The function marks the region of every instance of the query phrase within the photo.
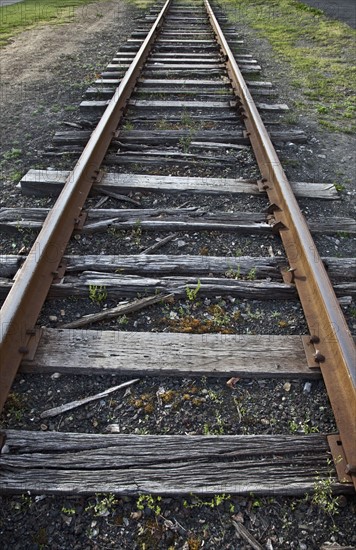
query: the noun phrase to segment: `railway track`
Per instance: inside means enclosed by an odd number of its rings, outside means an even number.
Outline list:
[[[2,292],[1,404],[3,408],[19,367],[23,373],[61,374],[182,377],[187,378],[232,376],[232,386],[238,378],[324,379],[337,427],[337,434],[246,435],[198,434],[164,435],[145,435],[114,433],[76,433],[44,428],[38,431],[3,430],[0,466],[0,490],[6,492],[91,494],[99,491],[126,494],[212,494],[216,493],[301,495],[314,490],[316,476],[330,480],[334,493],[352,493],[356,484],[355,346],[339,304],[355,294],[352,276],[355,261],[319,257],[311,234],[333,233],[336,229],[355,233],[355,225],[349,219],[304,220],[295,197],[335,200],[338,193],[328,184],[288,182],[272,143],[305,140],[303,133],[283,130],[277,123],[288,107],[276,101],[271,83],[259,80],[260,67],[228,27],[224,35],[209,2],[188,5],[172,0],[150,13],[91,88],[81,106],[85,120],[99,121],[95,129],[76,128],[56,134],[49,156],[81,156],[72,171],[32,170],[20,181],[23,193],[58,196],[54,208],[5,209],[1,214],[1,226],[8,231],[39,232],[27,256],[2,256]],[[247,303],[259,300],[276,316],[275,304],[287,300],[294,304],[298,296],[305,314],[306,335],[239,330],[240,315],[258,318]],[[38,320],[47,297],[66,300],[72,295],[101,305],[108,300],[129,302],[86,315],[56,328],[39,328]],[[162,318],[152,330],[114,330],[110,319],[158,306]],[[158,404],[169,407],[174,395],[163,390],[157,393]],[[124,253],[128,231],[140,253]],[[103,254],[81,254],[92,249],[94,236],[100,239]],[[149,414],[152,404],[142,396],[134,402]],[[253,252],[234,255],[226,251],[249,246]],[[284,254],[274,255],[273,248],[284,246]],[[43,419],[63,412],[58,410],[42,415]],[[194,395],[186,390],[186,401],[194,401]],[[199,321],[199,307],[206,309]]]

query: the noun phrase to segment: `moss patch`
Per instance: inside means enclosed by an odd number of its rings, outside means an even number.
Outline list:
[[[298,104],[298,110],[313,111],[321,124],[333,130],[349,133],[356,129],[355,105],[356,93],[356,69],[353,63],[356,32],[347,25],[327,18],[322,11],[308,6],[296,0],[223,0],[223,4],[228,10],[231,20],[241,23],[246,22],[262,36],[268,40],[279,59],[289,64],[292,87],[302,90],[303,98]]]

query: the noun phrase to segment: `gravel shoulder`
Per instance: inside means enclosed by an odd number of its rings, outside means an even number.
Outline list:
[[[90,497],[69,497],[33,496],[0,496],[0,540],[2,548],[14,550],[33,549],[172,549],[191,550],[195,548],[243,550],[251,547],[237,538],[231,523],[231,517],[243,522],[266,549],[316,550],[325,542],[356,545],[356,535],[352,528],[356,514],[356,500],[351,497],[325,497],[326,507],[308,498],[287,498],[227,497],[217,504],[213,496],[201,500],[191,496],[186,499],[115,497],[111,495],[94,495]],[[1,419],[3,428],[74,430],[103,433],[109,423],[120,423],[123,433],[221,433],[222,426],[225,433],[290,433],[292,424],[297,429],[325,432],[335,429],[322,382],[313,382],[306,393],[304,381],[241,381],[233,391],[222,381],[201,379],[184,381],[159,378],[145,378],[123,397],[117,396],[109,401],[101,400],[46,426],[38,413],[48,406],[99,392],[125,380],[118,377],[100,376],[87,380],[79,376],[70,378],[34,375],[30,377],[17,376],[14,395]],[[0,51],[1,65],[1,157],[0,206],[50,206],[53,200],[22,197],[16,186],[21,176],[30,168],[56,166],[66,168],[69,160],[51,162],[43,154],[44,149],[64,121],[74,122],[82,118],[77,107],[86,88],[111,59],[136,25],[134,18],[139,12],[138,8],[126,2],[109,1],[91,4],[78,11],[72,23],[56,27],[48,26],[25,32]],[[331,212],[335,215],[349,216],[354,214],[354,196],[355,140],[353,136],[332,133],[318,127],[317,122],[294,113],[294,123],[311,137],[306,147],[287,146],[279,151],[286,159],[285,167],[290,178],[301,181],[334,181],[345,187],[337,204],[315,207],[317,214]],[[263,65],[263,78],[273,81],[281,92],[280,99],[290,104],[297,104],[299,92],[290,86],[287,66],[272,56],[267,42],[241,23],[239,31],[249,49]],[[120,330],[159,330],[160,320],[166,313],[158,307],[129,320]],[[243,429],[231,414],[231,404],[236,401],[244,403],[247,420]],[[336,255],[343,244],[331,237],[320,243],[324,254]],[[54,302],[43,309],[44,323],[52,316],[60,318],[63,304]],[[74,299],[66,305],[68,317],[81,313],[79,301]],[[246,324],[263,309],[256,302],[251,310],[245,305]],[[281,319],[293,320],[299,313],[286,304]],[[157,407],[157,393],[169,395],[169,400],[162,407]],[[278,415],[278,425],[270,423]],[[223,304],[232,310],[233,304]],[[304,208],[313,209],[309,202]],[[185,302],[176,305],[185,308]]]

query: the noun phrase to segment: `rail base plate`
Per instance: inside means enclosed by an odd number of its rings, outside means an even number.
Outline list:
[[[346,472],[347,463],[341,440],[339,435],[328,435],[327,438],[330,449],[333,459],[335,467],[339,482],[344,483],[353,483],[352,477],[348,474]]]

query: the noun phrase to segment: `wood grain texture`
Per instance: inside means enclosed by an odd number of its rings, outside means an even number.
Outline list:
[[[128,174],[105,173],[100,183],[93,186],[93,191],[99,193],[104,189],[120,192],[129,191],[158,191],[172,193],[184,192],[213,194],[218,193],[229,193],[238,194],[242,193],[253,194],[261,194],[255,181],[227,178],[182,177],[172,176],[159,176]],[[58,195],[61,190],[68,175],[69,171],[52,171],[31,169],[22,179],[20,183],[22,192],[26,194],[33,194],[41,196]],[[297,197],[311,197],[327,199],[338,199],[338,194],[334,185],[330,183],[312,183],[297,182],[291,184]]]
[[[170,255],[158,254],[153,256],[143,253],[137,255],[93,255],[79,256],[73,255],[63,257],[66,264],[66,273],[78,273],[82,271],[90,271],[119,272],[123,274],[144,274],[167,275],[180,274],[201,276],[211,273],[215,275],[229,273],[233,279],[239,273],[241,277],[247,276],[251,269],[256,269],[256,279],[267,278],[281,280],[280,269],[287,265],[287,260],[283,257],[250,257],[246,256],[230,257]],[[351,281],[355,280],[356,264],[356,258],[326,257],[322,259],[329,276],[333,282]],[[0,255],[0,277],[13,277],[26,259],[26,255]],[[157,248],[164,239],[151,246]]]
[[[321,376],[318,370],[308,368],[301,336],[261,335],[244,335],[163,333],[60,329],[43,329],[42,336],[33,361],[22,361],[21,370],[28,372],[53,372],[90,374],[107,373],[138,375],[217,376],[262,377],[292,377],[317,378]]]
[[[139,294],[143,295],[159,293],[170,293],[176,296],[186,296],[186,288],[196,288],[200,280],[199,296],[231,296],[244,299],[261,300],[295,300],[297,296],[294,285],[271,280],[237,280],[228,278],[179,276],[173,277],[156,277],[133,275],[124,275],[113,273],[86,271],[76,276],[66,275],[60,284],[52,284],[48,296],[50,298],[56,298],[72,296],[79,296],[88,297],[92,286],[104,286],[108,297],[118,299],[126,297],[135,297]],[[333,285],[334,291],[338,297],[350,297],[356,296],[356,281]],[[4,277],[0,282],[0,297],[5,297],[11,288],[13,281]]]
[[[336,492],[348,492],[349,488],[337,481],[329,466],[326,439],[323,435],[315,434],[301,437],[284,435],[278,436],[265,435],[243,436],[146,436],[116,434],[98,435],[46,432],[9,431],[5,433],[8,453],[0,456],[0,491],[10,493],[24,492],[41,493],[91,494],[97,492],[109,492],[117,494],[206,494],[226,493],[239,494],[303,495],[313,490],[316,479],[330,479],[332,488]]]
[[[176,231],[237,231],[250,234],[268,234],[272,233],[272,228],[267,221],[265,213],[236,211],[232,213],[228,212],[209,212],[205,209],[193,208],[129,209],[92,209],[88,211],[86,221],[82,230],[83,234],[99,231],[105,231],[109,227],[120,229],[132,229],[138,225],[143,229],[149,231],[163,230]],[[0,228],[4,230],[18,230],[24,228],[39,230],[49,212],[48,208],[2,208],[0,212]],[[309,221],[308,225],[311,232],[315,234],[334,234],[339,231],[356,234],[356,220],[349,218],[339,218],[331,217],[327,219]]]

